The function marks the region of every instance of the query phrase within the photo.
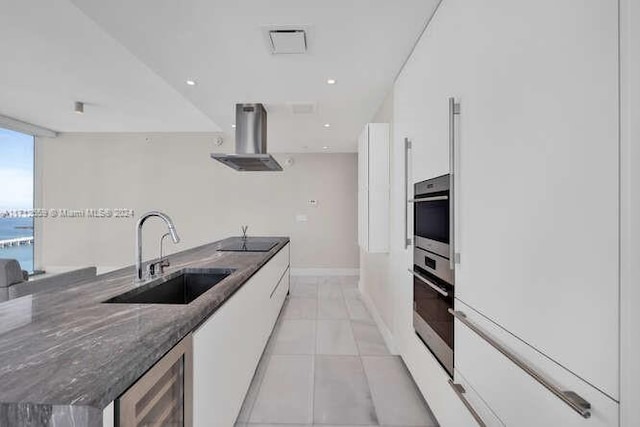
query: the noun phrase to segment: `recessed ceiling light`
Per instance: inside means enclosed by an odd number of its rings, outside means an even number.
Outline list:
[[[236,128],[236,125],[234,124],[231,125],[232,128]]]
[[[332,85],[336,84],[336,80],[334,79],[327,79],[327,84]]]
[[[322,150],[326,150],[330,147],[326,146],[321,147],[324,149]]]
[[[329,123],[325,123],[324,126],[325,128],[329,128],[331,125]]]
[[[186,84],[190,86],[195,86],[196,84],[197,83],[193,80],[186,80]]]

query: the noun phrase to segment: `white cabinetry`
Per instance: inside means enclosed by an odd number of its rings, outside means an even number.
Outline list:
[[[619,337],[619,264],[618,9],[616,0],[541,0],[494,0],[489,8],[484,1],[446,0],[440,12],[467,36],[453,47],[465,59],[457,93],[461,106],[458,137],[459,161],[457,180],[457,247],[462,259],[456,270],[456,297],[480,312],[528,344],[615,399],[618,399]]]
[[[103,411],[102,427],[115,427],[115,409],[114,402],[111,402]]]
[[[443,0],[394,87],[394,145],[399,148],[404,137],[411,139],[410,184],[449,172],[448,97],[454,97],[461,106],[455,129],[456,153],[455,177],[456,249],[461,261],[456,267],[456,298],[512,339],[515,350],[527,353],[527,359],[555,381],[589,400],[593,408],[592,424],[617,426],[616,408],[619,397],[619,207],[618,2],[614,0],[540,0]],[[462,324],[456,322],[456,375],[462,374],[471,388],[505,425],[582,425],[586,421]],[[397,268],[392,281],[398,286],[396,297],[398,347],[429,402],[438,400],[426,380],[427,364],[418,362],[419,351],[412,334],[410,277]],[[449,416],[439,401],[433,410],[443,426],[461,425]],[[393,176],[394,183],[405,179],[400,173]],[[394,230],[404,218],[394,217]]]
[[[430,49],[425,49],[430,55],[424,55],[422,51],[415,51],[396,82],[394,90],[394,118],[401,134],[410,140],[411,144],[409,167],[409,190],[412,191],[414,183],[419,182],[449,173],[448,113],[447,106],[448,98],[455,93],[454,88],[453,77],[446,74],[445,70],[438,70],[437,63],[445,60],[439,55],[444,53],[435,48],[441,43],[437,40],[423,39]],[[427,64],[432,62],[435,64],[427,68]],[[403,142],[395,140],[396,145]],[[446,61],[440,68],[445,68]],[[442,42],[447,43],[446,37]]]
[[[207,320],[193,332],[194,392],[194,427],[225,426],[233,426],[266,343],[274,325],[288,291],[289,283],[289,245],[287,245],[256,273]]]
[[[611,427],[618,426],[618,407],[617,403],[589,384],[527,345],[462,303],[456,302],[456,311],[466,314],[466,319],[486,334],[501,347],[514,355],[529,368],[533,369],[546,381],[563,392],[573,392],[589,403],[591,407],[589,418],[585,418],[575,411],[558,397],[460,321],[456,320],[456,381],[465,383],[481,396],[483,400],[507,426],[529,427],[550,426],[575,427]],[[474,409],[480,413],[483,403],[478,401],[472,403]],[[486,424],[490,425],[486,412],[480,416]]]
[[[358,235],[360,247],[366,252],[381,253],[388,252],[389,248],[389,184],[390,180],[389,171],[389,125],[385,123],[371,123],[366,125],[358,140]]]
[[[409,330],[405,329],[402,338],[401,356],[413,378],[434,414],[442,427],[470,427],[474,425],[474,420],[471,414],[456,395],[453,389],[448,383],[450,377],[415,333],[413,329]]]

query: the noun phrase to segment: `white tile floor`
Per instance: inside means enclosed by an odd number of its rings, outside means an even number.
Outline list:
[[[400,358],[390,354],[381,335],[361,299],[357,287],[357,277],[305,277],[291,277],[291,291],[259,365],[236,423],[236,427],[357,426],[430,427],[438,425]]]

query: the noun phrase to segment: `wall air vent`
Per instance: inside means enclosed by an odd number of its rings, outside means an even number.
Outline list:
[[[270,27],[263,27],[263,29],[270,53],[274,54],[302,54],[307,53],[308,48],[309,36],[307,29],[302,26],[272,26]]]

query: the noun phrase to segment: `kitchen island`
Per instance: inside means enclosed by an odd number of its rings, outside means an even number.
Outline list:
[[[104,410],[180,341],[210,318],[266,264],[286,247],[286,271],[288,271],[288,237],[269,237],[249,240],[269,239],[278,243],[267,252],[218,252],[220,248],[237,238],[227,239],[169,255],[170,264],[167,274],[186,268],[232,268],[234,272],[189,304],[105,304],[106,300],[135,288],[133,266],[111,272],[62,290],[53,290],[23,297],[0,304],[0,426],[102,426]]]

